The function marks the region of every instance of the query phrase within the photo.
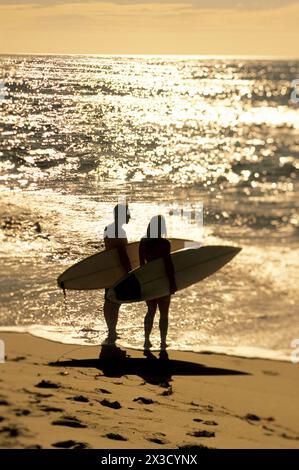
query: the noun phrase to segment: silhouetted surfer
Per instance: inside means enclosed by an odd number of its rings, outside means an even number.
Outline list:
[[[126,271],[127,272],[131,271],[131,266],[129,258],[127,254],[126,247],[128,243],[127,237],[123,225],[127,224],[131,218],[128,205],[126,204],[117,204],[114,208],[113,212],[114,216],[114,222],[104,228],[104,238],[105,248],[108,250],[117,248],[121,263]],[[108,336],[103,344],[114,344],[117,338],[117,334],[116,329],[120,304],[110,302],[106,297],[107,289],[105,289],[104,314],[105,319],[108,329]]]
[[[148,226],[146,236],[140,240],[139,252],[140,264],[141,266],[148,262],[161,257],[164,259],[165,269],[168,276],[170,287],[170,293],[174,294],[177,289],[174,274],[174,270],[170,255],[171,251],[171,247],[170,243],[167,239],[162,237],[166,235],[166,225],[164,217],[159,215],[152,218]],[[168,326],[168,317],[171,295],[167,295],[159,298],[147,301],[147,307],[148,309],[144,321],[144,332],[145,336],[144,349],[148,350],[152,345],[150,341],[150,335],[152,330],[155,314],[159,306],[160,318],[159,325],[161,340],[161,350],[165,350],[167,346],[166,341]]]

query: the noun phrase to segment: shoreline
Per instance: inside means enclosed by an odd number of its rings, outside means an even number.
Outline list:
[[[26,333],[0,333],[5,345],[7,361],[0,365],[0,448],[39,448],[158,449],[183,448],[191,445],[212,448],[299,448],[299,426],[298,369],[295,364],[264,359],[252,359],[216,354],[169,351],[169,360],[159,360],[156,354],[150,359],[144,357],[141,351],[130,349],[126,359],[107,357],[99,361],[100,346],[73,346],[40,338]]]
[[[172,347],[169,349],[178,353],[190,353],[208,355],[216,355],[248,359],[265,360],[292,363],[291,358],[292,349],[288,352],[279,350],[277,351],[265,348],[255,347],[216,346],[210,347],[204,344],[197,350],[187,349]],[[55,329],[52,335],[48,328],[53,326],[39,325],[29,325],[31,326],[0,327],[0,340],[1,338],[1,334],[9,333],[22,334],[28,334],[34,337],[44,339],[52,342],[70,346],[85,347],[101,347],[101,341],[92,344],[77,340],[64,341],[59,338],[59,334],[55,333]],[[125,340],[122,344],[121,340],[117,342],[117,346],[135,351],[143,352],[143,348],[135,346],[128,345]],[[156,353],[159,352],[159,348],[152,347],[151,351]],[[48,334],[42,334],[43,331],[48,332]],[[61,336],[67,336],[67,332],[66,334]]]

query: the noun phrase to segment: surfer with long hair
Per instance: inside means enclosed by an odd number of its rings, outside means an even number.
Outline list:
[[[144,333],[145,337],[144,346],[144,350],[149,350],[152,346],[150,340],[150,336],[153,326],[154,319],[158,306],[160,314],[159,326],[161,341],[160,347],[161,351],[165,351],[167,347],[166,340],[168,328],[168,317],[171,295],[175,293],[177,289],[175,279],[174,270],[170,255],[171,251],[170,241],[165,238],[166,234],[166,224],[165,219],[162,215],[158,215],[151,218],[146,234],[140,241],[139,250],[140,266],[157,258],[163,258],[164,262],[165,270],[169,280],[170,294],[159,298],[150,300],[146,302],[147,306],[147,312],[144,321]]]
[[[130,272],[131,268],[130,260],[127,253],[126,248],[128,242],[126,233],[122,225],[128,224],[131,217],[128,204],[124,203],[120,203],[115,206],[113,211],[114,221],[104,229],[104,241],[106,250],[117,249],[121,263],[125,271]],[[114,303],[108,300],[106,296],[108,289],[105,289],[105,296],[103,312],[104,312],[104,316],[108,329],[108,335],[104,342],[107,346],[109,344],[114,345],[117,338],[117,333],[116,329],[120,304]]]

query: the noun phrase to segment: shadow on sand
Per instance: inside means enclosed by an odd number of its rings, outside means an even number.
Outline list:
[[[170,360],[166,351],[160,353],[158,357],[150,352],[144,352],[145,358],[131,358],[126,355],[126,351],[122,350],[118,347],[110,347],[103,346],[100,355],[98,359],[72,359],[64,361],[53,362],[48,365],[60,367],[94,368],[103,372],[106,377],[120,377],[128,375],[137,375],[149,383],[167,387],[173,376],[213,376],[236,375],[249,375],[248,373],[227,369],[209,367],[196,363],[178,360]]]

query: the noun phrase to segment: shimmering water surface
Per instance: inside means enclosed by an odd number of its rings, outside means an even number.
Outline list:
[[[56,285],[56,277],[74,262],[101,249],[103,228],[111,219],[111,211],[118,198],[125,194],[131,203],[132,220],[126,229],[131,242],[142,236],[150,216],[165,209],[170,236],[200,240],[202,233],[194,220],[187,222],[178,216],[173,216],[169,208],[184,207],[192,210],[204,204],[204,243],[241,245],[244,249],[229,265],[205,281],[176,294],[173,299],[170,316],[169,343],[175,349],[207,350],[275,357],[289,357],[291,340],[299,337],[298,312],[298,225],[299,105],[290,101],[291,81],[299,77],[299,61],[210,59],[179,57],[47,56],[0,56],[0,79],[5,83],[5,95],[0,101],[1,265],[0,293],[1,297],[0,324],[2,328],[22,328],[33,333],[66,342],[84,344],[97,344],[106,336],[102,313],[103,291],[68,293],[66,303]],[[144,304],[122,306],[119,323],[120,345],[142,347]],[[158,345],[158,328],[155,324],[154,344]]]

